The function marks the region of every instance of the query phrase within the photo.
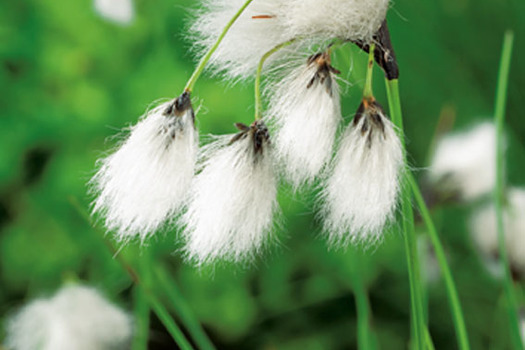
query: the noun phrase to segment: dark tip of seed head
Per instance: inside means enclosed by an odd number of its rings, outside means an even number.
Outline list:
[[[252,124],[253,132],[253,144],[255,153],[261,153],[265,142],[269,141],[270,137],[268,129],[264,122],[260,121],[257,121]]]
[[[170,103],[164,112],[164,115],[169,116],[175,116],[180,117],[189,110],[191,110],[193,116],[193,110],[191,102],[191,94],[186,91]]]
[[[329,51],[324,51],[326,52],[318,53],[313,55],[308,58],[307,63],[309,66],[313,64],[317,64],[317,71],[308,83],[306,88],[309,89],[317,82],[325,86],[327,92],[331,97],[332,93],[332,74],[340,74],[340,71],[334,68],[331,64],[331,59]]]
[[[235,123],[236,128],[241,131],[233,136],[229,143],[230,145],[238,141],[247,137],[251,137],[254,151],[257,154],[262,153],[265,142],[268,142],[270,138],[269,132],[267,127],[263,121],[256,121],[249,126],[241,123]]]
[[[367,143],[370,148],[372,144],[372,134],[377,130],[384,136],[386,127],[384,122],[384,118],[387,118],[382,107],[378,102],[373,99],[364,99],[361,103],[357,111],[353,120],[353,126],[356,127],[361,124],[360,131],[362,136],[367,138]]]

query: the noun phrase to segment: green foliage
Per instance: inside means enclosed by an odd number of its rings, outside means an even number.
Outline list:
[[[195,67],[183,29],[193,2],[178,0],[136,1],[137,19],[127,28],[106,22],[94,13],[91,1],[66,1],[25,0],[0,2],[0,243],[0,323],[19,306],[34,297],[51,292],[73,277],[99,287],[116,302],[133,310],[132,280],[105,244],[104,234],[90,225],[77,208],[89,209],[86,187],[98,157],[113,146],[118,130],[135,122],[154,100],[178,96]],[[374,341],[381,349],[405,349],[409,338],[409,287],[401,233],[396,226],[379,247],[365,251],[329,251],[320,235],[311,190],[294,197],[285,185],[279,196],[282,212],[282,230],[278,233],[280,244],[249,266],[222,266],[201,270],[184,264],[176,251],[179,232],[166,232],[150,242],[153,258],[166,263],[186,302],[218,348],[336,349],[357,347],[357,323],[352,276],[359,275],[368,291]],[[525,37],[525,2],[518,0],[489,1],[447,0],[421,2],[398,0],[389,14],[390,29],[400,64],[405,125],[410,163],[417,168],[426,167],[440,114],[454,115],[457,129],[492,117],[502,33],[509,27],[516,33],[514,64],[510,75],[507,127],[509,136],[508,179],[515,185],[525,185],[525,126],[522,109],[525,87]],[[437,209],[432,214],[450,263],[463,308],[472,349],[485,349],[489,343],[502,349],[510,346],[503,305],[501,284],[486,273],[469,238],[466,221],[471,207],[450,206]],[[233,86],[205,76],[197,83],[194,93],[199,102],[198,124],[202,134],[234,133],[233,122],[251,122],[254,109],[252,82]],[[457,347],[444,284],[440,282],[429,287],[429,327],[436,349],[452,349]],[[364,82],[366,55],[355,49],[337,51],[334,65],[343,71],[342,77],[352,82],[342,103],[347,120],[356,110]],[[151,349],[164,349],[173,345],[166,331],[154,317],[151,328],[158,330],[150,339]],[[143,253],[136,245],[122,249],[120,256],[135,266]],[[374,87],[379,101],[387,105],[381,74],[376,74]]]

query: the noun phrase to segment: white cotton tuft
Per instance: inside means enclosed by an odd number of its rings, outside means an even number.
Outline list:
[[[389,0],[333,0],[321,2],[317,0],[289,0],[287,3],[287,11],[285,12],[283,21],[287,31],[287,35],[291,37],[312,37],[326,40],[336,38],[369,43],[377,32],[385,19],[389,4]]]
[[[185,228],[187,243],[185,247],[187,258],[200,265],[220,260],[237,262],[249,259],[261,251],[271,234],[274,214],[277,208],[277,182],[273,170],[271,148],[267,129],[262,122],[257,122],[250,127],[240,125],[242,131],[232,139],[233,135],[221,137],[203,149],[204,162],[202,170],[194,179],[187,211],[182,218]]]
[[[105,225],[109,231],[115,231],[118,239],[122,241],[128,241],[137,237],[144,240],[160,228],[181,209],[189,186],[193,177],[198,148],[198,134],[194,127],[194,115],[188,95],[184,94],[173,102],[163,104],[149,112],[135,126],[131,127],[130,133],[114,153],[100,161],[100,168],[90,183],[93,191],[97,196],[93,204],[93,212],[105,215]]]
[[[134,16],[134,9],[132,0],[95,0],[94,5],[96,10],[99,15],[107,19],[120,24],[129,24],[133,20]]]
[[[378,104],[374,104],[364,109],[362,104],[356,116],[344,135],[331,169],[331,174],[324,182],[321,194],[322,210],[325,231],[327,232],[330,243],[335,246],[344,246],[350,243],[372,243],[380,240],[386,223],[393,220],[400,188],[400,177],[404,167],[402,145],[392,123],[385,116]]]
[[[481,124],[466,132],[452,134],[444,137],[438,144],[430,168],[430,180],[438,192],[447,194],[457,194],[464,200],[474,200],[492,191],[494,187],[496,178],[496,131],[493,123],[487,122]]]
[[[503,218],[504,222],[505,243],[510,264],[514,272],[525,276],[525,189],[517,188],[512,188],[507,193],[507,204],[504,210]],[[495,206],[491,204],[474,213],[470,221],[470,225],[471,235],[476,245],[487,261],[492,261],[497,260],[498,252],[498,236]]]
[[[23,308],[8,321],[6,344],[7,348],[14,350],[116,350],[129,348],[133,330],[133,323],[129,315],[106,300],[99,292],[92,288],[81,286],[69,286],[64,288],[51,298],[35,300]]]
[[[264,54],[278,45],[292,38],[284,36],[284,29],[282,23],[282,14],[285,8],[286,1],[280,0],[254,0],[245,10],[233,25],[211,58],[210,67],[217,73],[222,73],[231,78],[245,78],[255,74],[259,62]],[[197,56],[202,57],[213,46],[227,24],[243,5],[246,0],[202,0],[201,9],[196,13],[195,18],[190,28],[190,34]],[[285,51],[281,50],[281,52],[272,56],[269,63]]]
[[[311,57],[306,65],[298,67],[272,88],[270,115],[277,127],[274,143],[278,160],[283,166],[286,176],[296,189],[302,185],[311,183],[320,172],[332,155],[334,141],[336,132],[341,119],[341,113],[339,87],[334,75],[335,69],[331,67],[329,55],[325,54],[319,54]]]

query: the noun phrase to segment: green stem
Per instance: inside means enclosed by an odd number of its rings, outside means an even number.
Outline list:
[[[150,319],[150,309],[146,293],[144,288],[149,288],[152,284],[152,280],[150,262],[150,250],[144,249],[141,256],[138,257],[138,265],[137,263],[138,276],[140,276],[140,285],[138,284],[134,287],[135,317],[137,324],[135,337],[132,350],[147,349]]]
[[[370,320],[368,300],[365,288],[356,289],[354,290],[356,301],[357,312],[358,328],[358,348],[361,350],[366,350],[371,348],[370,343],[371,338],[369,333]]]
[[[141,288],[136,287],[133,289],[134,293],[133,295],[134,299],[134,316],[136,324],[134,337],[132,346],[132,350],[148,350],[148,339],[150,319],[150,310],[148,302],[146,299],[145,294]]]
[[[164,306],[162,304],[153,294],[149,293],[147,296],[149,304],[164,325],[179,347],[183,350],[192,350],[193,348],[189,342],[188,342],[183,333]]]
[[[262,104],[261,87],[262,71],[265,63],[273,54],[286,47],[294,43],[297,39],[292,39],[288,41],[280,44],[264,54],[259,63],[256,74],[255,83],[255,120],[262,120]]]
[[[139,274],[141,278],[139,286],[140,286],[150,307],[159,318],[173,338],[177,345],[182,349],[192,349],[192,347],[176,323],[162,303],[159,300],[159,298],[153,291],[157,289],[157,285],[155,279],[153,266],[154,258],[150,249],[146,248],[142,250],[142,254],[139,258]]]
[[[368,62],[366,78],[365,86],[363,95],[364,99],[370,99],[374,97],[373,92],[373,76],[374,60],[375,44],[371,44],[370,46]]]
[[[425,336],[426,346],[428,350],[435,350],[435,346],[434,345],[429,331],[427,330],[429,329],[425,329]]]
[[[410,185],[421,215],[426,226],[433,245],[440,268],[443,275],[456,331],[459,349],[465,350],[470,349],[468,337],[463,314],[456,286],[449,266],[447,262],[446,256],[430,214],[429,210],[426,204],[413,174],[409,173],[409,179]]]
[[[372,336],[370,326],[371,328],[371,316],[370,307],[365,284],[361,273],[364,267],[359,251],[351,251],[352,262],[353,266],[360,267],[352,269],[352,285],[354,293],[357,313],[357,331],[358,349],[363,350],[372,349]]]
[[[186,91],[191,93],[193,90],[195,84],[204,70],[207,64],[232,26],[240,16],[253,0],[247,0],[245,3],[231,19],[225,27],[215,43],[201,60],[186,85],[185,90]]]
[[[503,132],[505,119],[508,84],[514,38],[513,32],[509,31],[505,35],[498,78],[498,83],[496,97],[495,116],[497,148],[496,162],[497,166],[496,186],[494,192],[494,202],[496,211],[498,236],[499,256],[503,264],[505,272],[504,283],[504,289],[507,301],[508,314],[510,323],[513,344],[515,349],[525,349],[521,337],[519,324],[518,309],[509,262],[505,241],[505,231],[503,215],[505,199],[505,152]]]
[[[423,305],[421,282],[421,277],[417,252],[417,246],[414,222],[414,214],[412,208],[412,200],[411,191],[407,184],[409,170],[407,169],[403,175],[401,186],[402,190],[401,199],[402,221],[402,225],[404,233],[405,246],[410,288],[411,308],[413,335],[415,339],[416,349],[424,350],[425,346],[426,328]],[[388,99],[392,121],[397,126],[403,149],[405,161],[407,159],[404,139],[401,103],[399,92],[398,79],[386,80]]]
[[[165,269],[161,264],[157,264],[154,268],[154,272],[157,282],[156,286],[162,288],[172,304],[173,308],[195,341],[198,348],[202,350],[213,350],[215,347],[208,337],[195,317],[190,307],[185,301],[174,280],[169,277]]]

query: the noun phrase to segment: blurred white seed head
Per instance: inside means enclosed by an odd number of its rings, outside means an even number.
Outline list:
[[[111,21],[121,24],[129,24],[133,20],[134,16],[134,8],[132,0],[95,0],[94,5],[96,10],[99,15]]]
[[[211,59],[210,65],[215,73],[221,72],[232,78],[244,78],[254,74],[259,61],[265,53],[281,43],[292,38],[285,36],[282,21],[282,14],[287,1],[279,0],[254,0],[235,22]],[[197,56],[202,57],[215,43],[226,25],[245,2],[245,0],[201,0],[201,10],[195,13],[194,20],[190,28],[190,34]],[[268,63],[277,58],[282,52],[273,56]]]
[[[341,38],[346,40],[359,41],[367,43],[371,41],[385,19],[389,4],[389,0],[332,0],[328,1],[308,0],[287,0],[287,11],[283,14],[284,18],[284,23],[288,36],[293,37],[311,37],[323,39]]]
[[[419,236],[417,241],[419,258],[421,263],[421,274],[423,279],[426,283],[430,285],[435,283],[439,281],[441,277],[441,269],[438,262],[436,254],[431,242],[427,236]]]
[[[504,210],[503,221],[504,219],[505,242],[510,264],[514,273],[518,274],[524,278],[525,274],[525,189],[519,188],[510,188],[507,193],[507,204]],[[476,245],[487,261],[493,263],[498,258],[498,236],[496,216],[496,212],[493,204],[484,207],[473,214],[470,223],[471,235]]]
[[[100,160],[100,168],[89,184],[97,197],[93,203],[93,212],[105,215],[105,224],[108,230],[115,232],[119,240],[126,241],[137,238],[143,240],[155,232],[181,208],[194,172],[198,147],[198,136],[194,126],[194,116],[189,94],[185,93],[175,100],[161,105],[146,114],[135,126],[131,127],[129,135],[115,151],[106,158]]]
[[[323,168],[331,156],[336,132],[341,119],[339,87],[334,75],[337,71],[330,65],[330,57],[328,53],[322,53],[310,57],[306,65],[302,65],[294,70],[282,80],[272,86],[270,115],[277,127],[274,144],[279,162],[283,165],[286,176],[296,189],[306,183],[311,183]]]
[[[37,299],[24,307],[8,321],[6,343],[7,349],[18,350],[110,350],[127,349],[130,345],[133,327],[133,323],[129,315],[109,302],[96,290],[88,287],[80,286],[66,286],[51,298]]]
[[[249,127],[241,124],[236,125],[241,129],[240,134],[221,137],[203,149],[203,167],[201,172],[196,176],[192,185],[187,211],[182,219],[186,229],[185,234],[187,240],[186,251],[187,258],[200,265],[212,262],[216,260],[235,261],[246,260],[260,252],[265,243],[269,240],[273,225],[274,214],[277,208],[277,183],[274,175],[271,148],[268,131],[263,122],[259,121]]]
[[[465,132],[452,134],[444,137],[438,144],[430,168],[430,181],[438,193],[447,196],[458,195],[464,200],[473,200],[492,191],[495,185],[496,173],[496,131],[493,123],[487,122],[478,125],[470,130]]]
[[[398,195],[400,188],[400,176],[403,170],[403,153],[401,143],[392,123],[384,114],[383,110],[376,102],[370,104],[362,104],[357,113],[352,123],[348,128],[344,135],[332,167],[331,175],[326,179],[321,192],[322,208],[326,232],[332,245],[337,246],[352,243],[373,243],[381,239],[385,224],[394,218]]]

